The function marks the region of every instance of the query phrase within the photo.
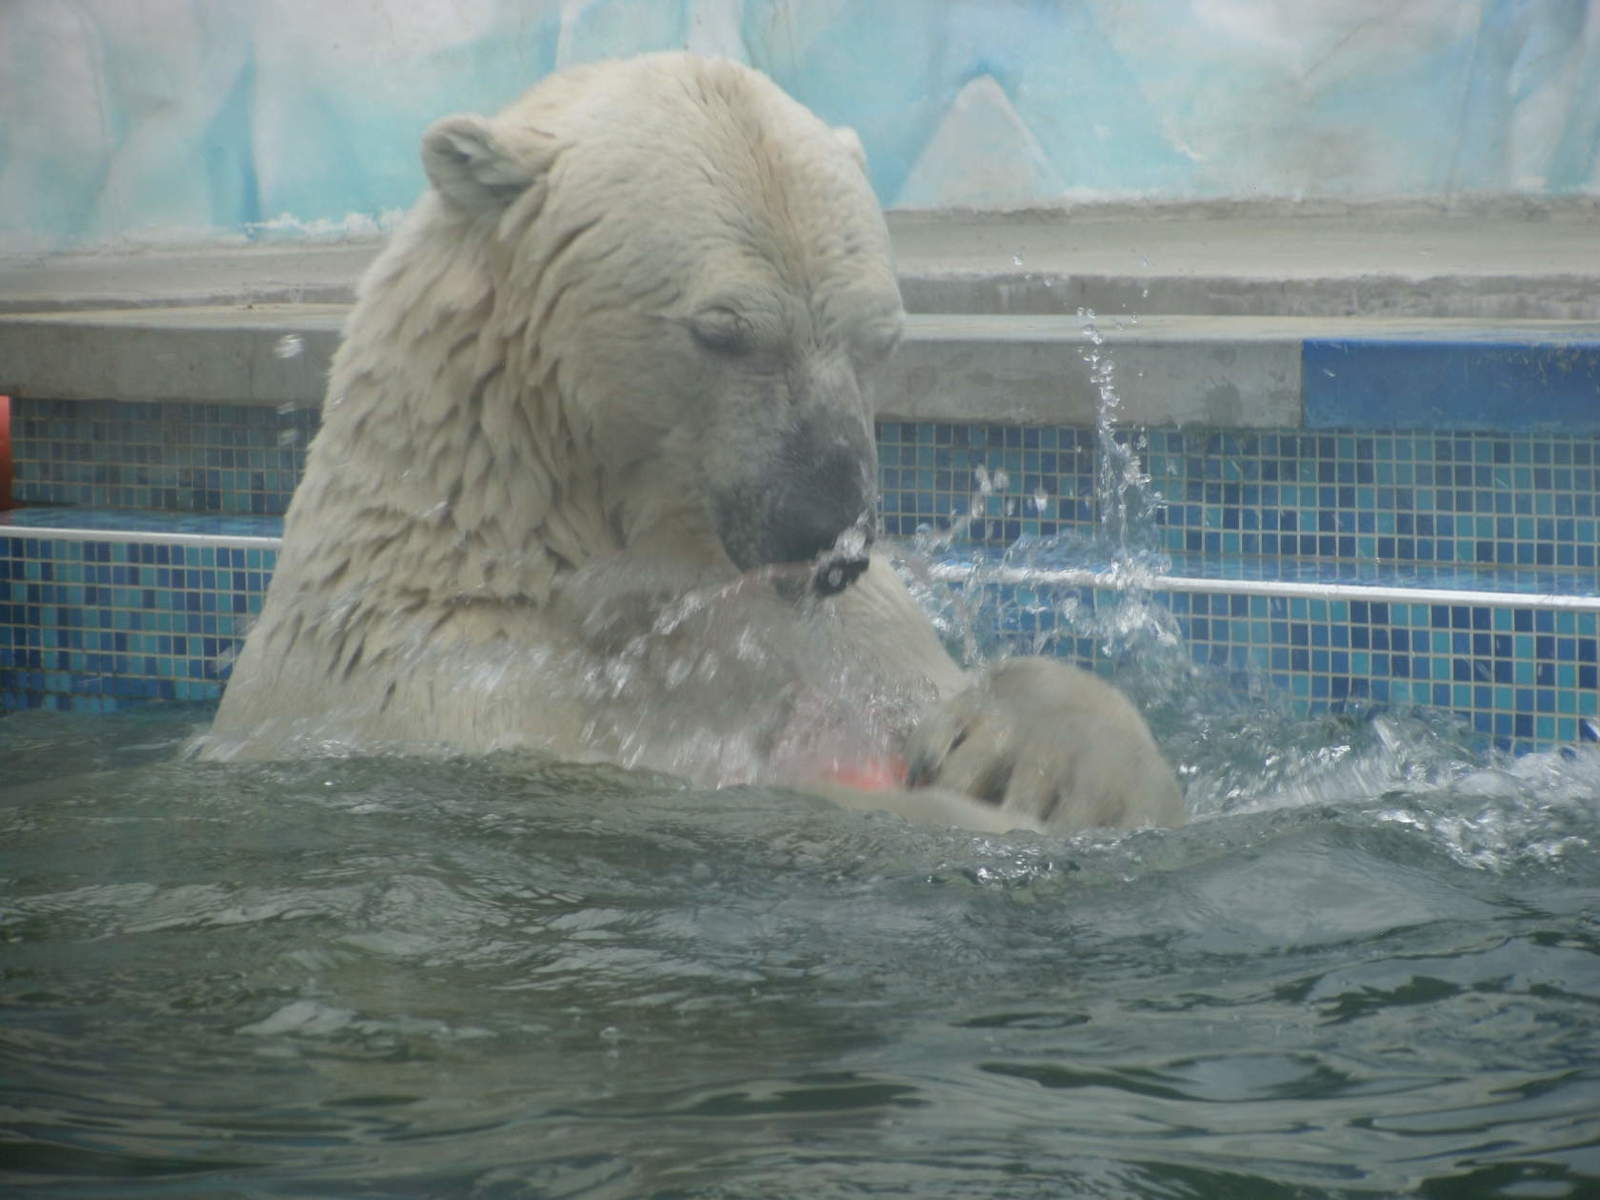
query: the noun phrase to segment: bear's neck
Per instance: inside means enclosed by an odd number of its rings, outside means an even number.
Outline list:
[[[416,238],[398,240],[370,269],[334,361],[323,422],[287,520],[285,566],[388,605],[420,589],[475,600],[544,606],[560,575],[619,549],[621,536],[608,519],[602,479],[582,438],[568,426],[555,392],[555,376],[524,343],[525,325],[508,331],[497,317],[493,282],[481,250],[432,251]],[[321,524],[327,512],[360,513],[354,529],[334,529]]]

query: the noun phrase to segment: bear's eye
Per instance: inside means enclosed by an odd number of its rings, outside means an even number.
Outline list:
[[[695,314],[688,323],[692,336],[702,348],[720,355],[733,357],[746,355],[754,349],[754,329],[748,318],[730,308],[714,307]]]

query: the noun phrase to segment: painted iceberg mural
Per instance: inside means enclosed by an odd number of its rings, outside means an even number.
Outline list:
[[[170,240],[336,235],[370,230],[410,203],[422,183],[415,147],[421,128],[444,112],[495,109],[539,77],[569,63],[677,46],[733,56],[758,66],[829,120],[856,127],[868,149],[878,195],[891,207],[1020,208],[1102,197],[1358,196],[1600,193],[1600,4],[1585,0],[791,0],[379,0],[333,5],[311,0],[14,0],[0,7],[0,251]]]

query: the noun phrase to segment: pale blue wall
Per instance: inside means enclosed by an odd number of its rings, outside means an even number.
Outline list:
[[[1110,195],[1180,198],[1244,195],[1345,196],[1600,192],[1600,0],[0,0],[0,250],[73,244],[317,233],[363,228],[410,204],[421,184],[414,146],[421,128],[443,112],[494,108],[559,64],[682,45],[735,55],[760,67],[829,120],[856,126],[867,145],[879,194],[888,206],[1015,207]]]

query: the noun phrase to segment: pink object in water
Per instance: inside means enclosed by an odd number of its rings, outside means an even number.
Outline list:
[[[886,791],[900,789],[906,785],[907,769],[906,763],[897,756],[887,756],[880,759],[851,763],[835,762],[823,770],[822,776],[828,782],[840,784],[865,791]]]

